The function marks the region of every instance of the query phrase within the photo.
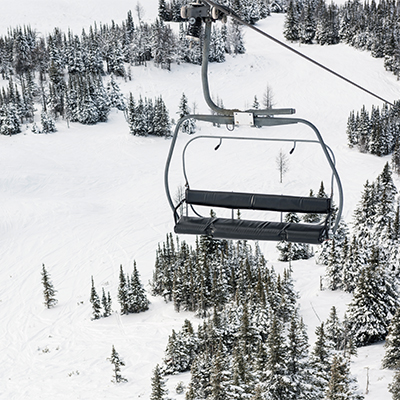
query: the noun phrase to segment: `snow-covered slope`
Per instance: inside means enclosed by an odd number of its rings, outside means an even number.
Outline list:
[[[34,135],[28,129],[15,137],[0,137],[0,346],[0,399],[106,399],[149,397],[151,370],[161,361],[170,329],[180,329],[185,318],[196,319],[187,313],[175,313],[171,304],[165,304],[160,298],[151,298],[150,311],[137,315],[121,316],[117,313],[106,319],[91,322],[90,279],[92,275],[98,291],[103,287],[112,293],[114,311],[119,309],[116,299],[120,263],[130,273],[135,259],[144,284],[151,278],[156,247],[173,228],[172,216],[164,194],[163,172],[170,141],[157,138],[140,138],[131,136],[122,113],[112,112],[109,122],[88,127],[73,123],[69,129],[63,121],[57,123],[58,132],[51,135]],[[362,154],[347,148],[345,131],[348,114],[351,110],[378,104],[374,99],[250,31],[245,30],[247,54],[228,58],[225,63],[210,65],[210,79],[212,94],[223,99],[225,107],[245,107],[251,105],[255,94],[260,99],[268,84],[274,91],[276,107],[296,107],[298,117],[309,119],[319,127],[326,141],[334,149],[345,192],[344,218],[349,223],[365,179],[375,179],[388,159]],[[2,9],[0,20],[4,34],[6,27],[29,23],[40,32],[49,32],[55,26],[79,32],[94,21],[105,23],[123,20],[129,7],[133,12],[136,4],[124,0],[117,3],[99,1],[37,1],[15,0]],[[214,185],[220,189],[253,186],[280,190],[275,163],[276,149],[249,147],[249,156],[244,157],[234,174],[226,174],[241,154],[232,146],[224,144],[212,159],[207,156],[194,158],[190,174],[199,185],[211,176]],[[133,81],[119,83],[125,94],[153,98],[162,94],[173,118],[183,91],[191,104],[196,103],[199,112],[209,112],[202,98],[199,66],[173,64],[171,72],[155,68],[151,63],[146,67],[132,68]],[[296,45],[296,48],[392,101],[399,98],[400,84],[393,75],[384,71],[382,60],[343,45],[327,47]],[[313,340],[313,333],[320,320],[326,319],[333,304],[343,313],[350,298],[347,294],[319,290],[319,278],[325,271],[311,260],[294,263],[294,275],[301,298],[302,312]],[[387,388],[392,374],[379,368],[384,348],[380,344],[359,350],[359,356],[352,366],[364,391],[368,370],[370,382],[368,399],[389,399]],[[310,188],[317,190],[321,179],[322,159],[309,147],[299,150],[299,164],[292,160],[282,189],[307,195]],[[44,309],[40,274],[42,262],[46,265],[57,291],[58,306],[50,310]],[[107,360],[113,344],[127,364],[122,371],[129,383],[117,385],[111,383],[111,365]],[[273,15],[258,26],[281,39],[283,15]],[[146,19],[152,20],[156,17],[158,0],[148,0],[142,3]],[[261,245],[269,262],[279,268],[273,243]],[[197,124],[201,133],[208,134],[213,129],[204,124]],[[171,388],[182,377],[175,377],[168,382]],[[183,135],[178,144],[178,152],[187,140]],[[200,145],[197,151],[207,153],[207,145]],[[181,181],[173,177],[171,187],[175,188]],[[184,398],[171,392],[169,397]],[[240,127],[239,133],[249,133]]]

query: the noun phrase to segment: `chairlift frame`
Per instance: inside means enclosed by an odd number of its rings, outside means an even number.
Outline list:
[[[256,110],[252,109],[241,111],[237,109],[225,109],[218,106],[211,99],[208,80],[208,61],[212,23],[217,18],[224,18],[223,14],[215,10],[207,4],[198,3],[186,7],[182,14],[198,24],[199,17],[205,24],[201,73],[204,98],[208,106],[218,114],[213,115],[201,114],[190,114],[183,117],[176,124],[167,159],[164,174],[164,183],[167,199],[173,212],[175,224],[174,231],[179,234],[207,235],[214,238],[227,239],[280,241],[319,244],[328,239],[337,229],[341,218],[343,206],[343,192],[340,178],[335,165],[335,158],[332,151],[325,143],[318,129],[310,122],[304,119],[289,117],[276,117],[276,115],[288,115],[296,113],[294,109],[288,108]],[[332,171],[330,198],[321,198],[245,193],[205,191],[191,189],[188,181],[185,158],[187,147],[196,140],[202,138],[226,140],[254,140],[284,142],[296,143],[319,144]],[[244,137],[228,135],[211,136],[197,135],[186,144],[182,154],[182,165],[186,188],[185,197],[179,204],[175,205],[172,199],[169,186],[169,170],[181,126],[187,119],[191,119],[234,127],[243,123],[249,126],[268,127],[301,124],[308,126],[314,132],[316,139],[305,139],[297,138],[291,139],[260,137]],[[327,215],[324,222],[317,224],[292,223],[233,219],[233,209],[246,209],[285,212],[315,212]],[[204,217],[195,210],[194,205],[232,209],[232,218]],[[334,222],[331,221],[332,213],[333,189],[335,182],[338,190],[338,204]],[[186,215],[179,215],[178,210],[186,203]],[[195,216],[188,216],[189,205]]]

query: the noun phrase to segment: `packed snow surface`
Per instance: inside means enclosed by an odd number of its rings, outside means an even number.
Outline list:
[[[89,399],[150,398],[152,370],[161,360],[171,329],[180,329],[185,318],[190,318],[195,326],[200,321],[191,314],[174,312],[173,305],[152,297],[149,311],[136,315],[120,316],[117,295],[119,265],[130,274],[135,260],[146,288],[151,278],[157,246],[173,228],[173,219],[164,192],[164,165],[171,141],[158,138],[131,136],[122,112],[113,111],[107,123],[90,126],[57,122],[57,132],[50,135],[34,135],[28,126],[21,134],[11,137],[0,136],[0,261],[0,399]],[[334,151],[345,194],[344,218],[349,224],[365,180],[374,180],[389,159],[359,153],[347,147],[345,130],[349,111],[382,104],[375,99],[247,29],[245,33],[247,54],[227,58],[226,63],[210,65],[210,83],[213,96],[221,98],[227,108],[249,108],[256,94],[259,101],[268,85],[272,88],[276,107],[294,107],[297,111],[296,116],[310,120],[319,128],[326,142]],[[279,148],[289,151],[292,143],[278,146],[224,143],[218,152],[214,152],[215,141],[193,143],[188,151],[190,179],[199,187],[206,185],[222,190],[244,190],[286,192],[307,196],[311,188],[316,192],[322,179],[329,188],[329,171],[315,146],[298,146],[282,185],[274,162]],[[93,23],[121,23],[130,8],[137,21],[134,3],[123,0],[116,2],[94,1],[37,1],[15,0],[2,6],[0,19],[3,35],[10,26],[29,24],[43,35],[57,26],[78,34]],[[162,95],[174,119],[183,91],[200,114],[209,112],[202,97],[199,66],[173,64],[170,72],[156,68],[150,62],[147,67],[133,67],[131,82],[118,81],[124,94],[152,98]],[[400,82],[383,68],[383,61],[344,45],[326,46],[292,44],[295,48],[391,101],[400,98]],[[315,326],[328,317],[331,306],[335,304],[342,318],[350,298],[348,294],[319,289],[319,283],[325,269],[311,260],[292,263],[296,287],[300,294],[301,311],[313,342]],[[369,392],[366,399],[389,399],[387,387],[393,375],[380,368],[380,361],[384,353],[383,344],[360,348],[351,366],[364,392],[369,374]],[[99,293],[102,287],[111,292],[115,312],[109,318],[92,321],[90,297],[91,275]],[[50,310],[44,309],[40,271],[44,262],[57,291],[58,306]],[[112,366],[108,360],[113,344],[127,365],[121,369],[128,382],[118,385],[111,382]],[[257,25],[282,41],[283,15],[273,15]],[[181,134],[177,146],[177,161],[172,166],[171,187],[173,192],[183,183],[180,171],[180,153],[188,138]],[[146,21],[153,21],[157,14],[157,0],[147,0],[141,3]],[[274,243],[260,244],[269,263],[280,270]],[[198,123],[198,132],[205,135],[225,133],[225,127],[215,128]],[[173,391],[177,381],[190,378],[187,374],[169,379],[170,398],[185,398]],[[281,128],[271,131],[280,137],[292,137],[303,133],[303,129],[287,131]],[[240,128],[233,135],[261,135],[263,130]],[[193,238],[183,238],[192,244]]]

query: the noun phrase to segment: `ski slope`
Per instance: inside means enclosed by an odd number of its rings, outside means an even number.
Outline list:
[[[11,137],[0,136],[0,339],[0,399],[90,399],[149,398],[151,390],[150,381],[154,365],[161,362],[169,334],[182,326],[184,319],[190,318],[196,326],[198,320],[189,313],[175,313],[172,305],[151,297],[150,311],[137,315],[121,316],[116,312],[109,318],[91,322],[90,285],[92,275],[99,294],[102,287],[111,292],[114,310],[118,310],[117,295],[119,265],[131,273],[134,259],[146,288],[152,274],[157,246],[173,228],[173,218],[164,194],[163,172],[170,141],[158,138],[131,137],[122,112],[113,111],[107,123],[85,126],[57,121],[57,133],[49,135],[34,135],[28,126],[21,134]],[[260,101],[267,84],[272,88],[276,107],[295,107],[297,117],[308,119],[316,125],[335,154],[345,193],[344,218],[349,224],[365,180],[374,180],[389,159],[359,153],[347,147],[345,130],[349,111],[381,104],[371,97],[249,30],[245,30],[246,54],[227,58],[226,63],[210,65],[210,83],[212,96],[222,98],[226,108],[245,108],[251,106],[255,94]],[[329,180],[323,159],[313,147],[299,146],[281,185],[275,163],[277,148],[248,145],[238,148],[225,142],[218,152],[213,151],[213,143],[203,142],[193,149],[189,167],[191,180],[198,186],[206,184],[221,190],[262,190],[287,191],[307,195],[310,189],[318,190],[322,175],[327,186]],[[3,35],[9,26],[29,24],[41,33],[50,32],[55,25],[78,33],[95,21],[99,23],[121,22],[136,5],[125,0],[114,3],[99,1],[37,1],[15,0],[3,8],[0,18]],[[202,95],[199,66],[173,64],[170,72],[156,68],[150,62],[147,67],[132,67],[132,81],[118,81],[123,93],[150,98],[162,95],[172,118],[177,119],[178,104],[183,91],[200,114],[209,112]],[[344,45],[326,47],[292,44],[300,51],[391,101],[400,98],[400,84],[394,76],[384,70],[382,60]],[[313,342],[315,327],[328,316],[333,304],[342,316],[351,297],[346,293],[319,290],[319,280],[325,271],[312,260],[293,262],[296,289],[300,292],[301,311]],[[369,373],[369,391],[365,399],[389,399],[388,387],[393,373],[380,369],[380,361],[384,353],[383,344],[361,348],[351,366],[364,392]],[[57,291],[58,306],[50,310],[44,309],[40,272],[44,262]],[[111,383],[112,367],[108,360],[113,344],[127,365],[121,369],[128,382],[118,385]],[[257,25],[282,41],[283,15],[273,15]],[[274,244],[263,242],[262,247],[269,264],[281,270]],[[153,21],[156,16],[158,0],[142,2],[145,20]],[[183,184],[178,159],[172,167],[171,189]],[[188,381],[189,375],[169,377],[170,398],[184,399],[184,395],[177,395],[173,389],[179,380]],[[198,131],[203,134],[222,133],[226,130],[198,123]],[[259,131],[240,127],[233,134],[258,135]],[[182,133],[176,146],[178,155],[188,139]],[[281,130],[275,130],[277,135],[287,135]],[[298,135],[295,128],[289,135]]]

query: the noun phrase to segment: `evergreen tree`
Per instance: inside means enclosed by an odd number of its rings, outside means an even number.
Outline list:
[[[388,306],[384,303],[388,300],[382,296],[381,280],[379,276],[382,272],[380,269],[376,269],[371,263],[365,266],[361,273],[355,289],[353,298],[348,307],[347,316],[350,331],[349,332],[357,347],[373,343],[384,339],[387,333],[388,325]]]
[[[349,361],[337,354],[334,354],[331,370],[331,377],[329,381],[328,388],[326,394],[326,400],[339,400],[343,399],[356,400],[361,400],[364,398],[358,391],[357,385],[354,378],[352,378],[350,374]]]
[[[272,320],[271,330],[266,342],[267,352],[267,369],[264,383],[265,385],[265,392],[268,398],[275,400],[286,398],[290,398],[291,394],[291,391],[287,375],[287,365],[285,356],[287,349],[285,342],[283,327],[282,323],[274,316]]]
[[[357,282],[359,278],[359,274],[364,265],[365,265],[366,259],[362,250],[362,248],[359,244],[355,236],[353,236],[347,252],[347,257],[342,257],[343,261],[342,279],[343,289],[345,291],[351,293],[353,292],[356,286]]]
[[[391,163],[393,171],[398,175],[400,175],[400,138],[398,137],[397,136],[395,143],[391,159]]]
[[[102,288],[102,301],[101,299],[102,305],[104,310],[103,317],[107,317],[111,315],[112,311],[112,301],[111,296],[109,291],[106,297],[106,294],[104,288]]]
[[[179,111],[178,113],[180,118],[182,118],[190,114],[190,110],[188,105],[188,101],[186,96],[183,92],[180,102],[179,107]],[[194,120],[190,119],[187,119],[182,123],[181,128],[183,133],[192,134],[194,133],[196,128]]]
[[[389,333],[386,338],[385,347],[385,354],[382,361],[382,367],[392,369],[399,369],[400,365],[400,307],[396,312],[390,324],[389,329]]]
[[[130,92],[127,109],[127,120],[129,127],[130,132],[131,134],[135,134],[135,122],[136,110],[136,106],[135,101],[133,97],[133,94]]]
[[[349,147],[352,148],[358,144],[358,138],[356,134],[356,120],[355,116],[354,111],[351,111],[347,123],[347,129],[346,129],[348,144]]]
[[[168,392],[166,388],[165,387],[165,381],[162,375],[161,370],[158,364],[157,364],[153,372],[153,375],[151,379],[151,384],[152,392],[151,390],[150,400],[165,400]]]
[[[312,44],[316,31],[316,24],[314,18],[314,12],[311,1],[306,1],[303,6],[303,8],[300,16],[299,29],[299,38],[301,43]]]
[[[171,335],[170,335],[165,353],[164,362],[165,366],[164,371],[167,374],[174,374],[178,372],[183,372],[189,370],[197,352],[198,342],[196,335],[194,333],[193,328],[189,320],[186,319],[181,331],[177,333],[173,330]]]
[[[110,358],[108,358],[108,359],[114,367],[114,376],[112,380],[112,382],[117,383],[123,382],[127,382],[127,379],[122,376],[121,373],[121,366],[125,366],[125,363],[121,360],[117,351],[116,351],[114,346],[112,346],[112,353]]]
[[[291,41],[291,42],[299,40],[299,30],[298,21],[299,17],[297,9],[294,0],[290,0],[288,4],[285,18],[284,29],[284,35],[285,39]]]
[[[154,116],[153,123],[154,127],[153,134],[157,136],[165,136],[167,137],[171,135],[171,125],[168,111],[163,100],[161,95],[155,100],[154,111]]]
[[[138,102],[136,106],[134,115],[135,115],[131,129],[134,135],[141,136],[147,136],[146,123],[146,119],[145,108],[143,100],[141,96],[140,95]]]
[[[335,240],[336,239],[332,238],[329,243],[329,248],[328,252],[326,272],[326,276],[328,283],[328,289],[334,290],[341,289],[343,285],[343,280],[342,272],[343,266],[341,262],[341,258],[339,253],[335,245]]]
[[[244,54],[245,52],[245,48],[241,25],[235,20],[231,21],[229,21],[228,30],[227,41],[229,44],[229,53],[235,55],[240,54]]]
[[[0,108],[0,134],[5,135],[10,135],[16,134],[21,132],[21,128],[20,119],[16,108],[14,104],[11,103],[7,104],[3,104]]]
[[[211,393],[208,399],[219,400],[228,400],[229,398],[226,388],[229,373],[226,369],[226,363],[227,365],[226,357],[224,353],[223,348],[222,341],[220,341],[216,354],[213,356],[210,377]]]
[[[344,342],[344,329],[338,317],[336,307],[332,305],[331,311],[329,317],[325,323],[325,328],[326,336],[327,340],[331,343],[333,349],[337,351],[343,350]]]
[[[43,133],[47,133],[56,132],[56,128],[54,120],[45,112],[42,112],[41,115],[41,119],[42,131]]]
[[[118,300],[120,304],[121,310],[121,315],[125,315],[129,313],[129,295],[127,281],[121,264],[120,267],[119,281],[118,294]]]
[[[54,288],[54,287],[50,279],[50,277],[46,269],[44,264],[42,264],[42,273],[41,271],[42,277],[43,290],[44,298],[45,302],[44,303],[45,305],[48,309],[55,306],[58,302],[55,297],[55,293],[57,292]]]
[[[313,349],[310,355],[310,365],[312,369],[313,385],[315,392],[316,399],[325,399],[325,393],[330,377],[330,372],[332,361],[332,349],[328,343],[325,332],[324,323],[321,323],[321,325],[317,327],[315,332],[317,338]]]
[[[100,318],[101,316],[101,308],[100,299],[95,288],[94,283],[93,276],[91,279],[92,284],[91,291],[90,302],[92,303],[93,315],[93,319],[95,320]]]
[[[128,312],[132,313],[136,313],[141,312],[148,310],[149,301],[148,300],[144,289],[140,281],[139,273],[136,266],[136,262],[134,262],[134,267],[128,290]]]
[[[389,391],[392,395],[392,400],[400,400],[400,370],[397,370],[394,375],[393,380],[391,384],[389,384]]]
[[[111,80],[108,82],[107,87],[107,91],[108,97],[110,104],[111,107],[115,107],[119,110],[124,111],[126,108],[125,100],[123,95],[122,94],[118,84],[115,79],[113,75],[111,75]]]
[[[291,398],[298,399],[305,398],[305,399],[309,398],[313,395],[314,391],[313,385],[311,379],[308,358],[308,338],[305,325],[303,321],[299,316],[297,312],[295,312],[292,317],[289,328],[288,334],[287,357],[286,361],[287,365],[287,372],[291,394]]]

